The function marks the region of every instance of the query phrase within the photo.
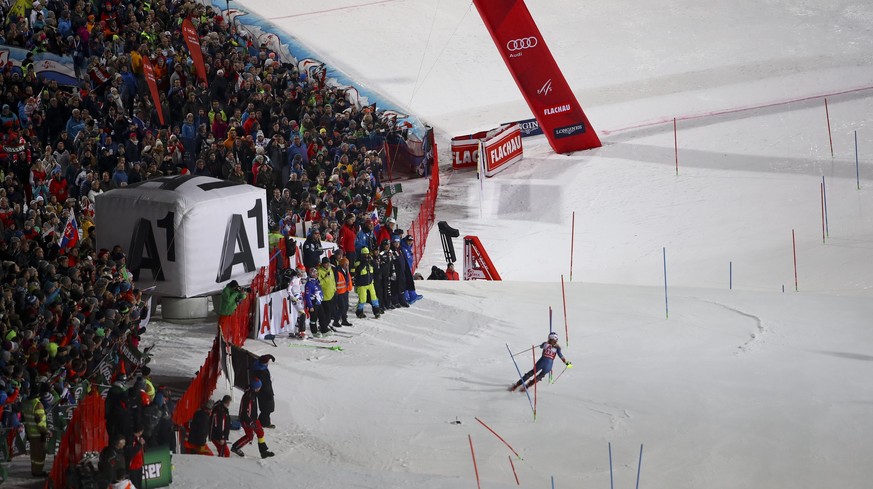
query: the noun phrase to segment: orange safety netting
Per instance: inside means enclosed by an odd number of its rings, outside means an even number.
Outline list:
[[[208,354],[206,360],[185,392],[177,403],[173,415],[173,421],[175,425],[180,426],[188,423],[209,398],[215,389],[220,371],[220,354],[219,339],[216,335],[212,348]]]
[[[105,424],[105,403],[95,386],[83,399],[74,411],[72,419],[62,437],[46,486],[60,488],[66,487],[66,477],[68,468],[79,463],[86,452],[100,451],[108,445],[108,437]]]
[[[419,213],[409,226],[407,233],[413,237],[413,262],[412,271],[415,271],[423,255],[424,249],[429,232],[435,221],[435,205],[438,197],[439,177],[439,172],[438,151],[435,146],[434,151],[434,159],[431,173],[431,177],[426,195],[420,207]]]

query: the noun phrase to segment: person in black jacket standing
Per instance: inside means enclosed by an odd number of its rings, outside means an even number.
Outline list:
[[[239,419],[241,426],[245,434],[232,445],[231,451],[241,457],[245,456],[241,448],[251,442],[255,435],[258,437],[258,446],[262,458],[274,457],[274,453],[269,451],[265,441],[263,429],[258,418],[258,411],[257,398],[258,392],[262,387],[262,382],[256,378],[251,381],[249,388],[245,392],[240,402],[239,415]]]
[[[225,395],[221,402],[215,404],[212,411],[210,434],[210,438],[217,451],[217,457],[229,457],[230,453],[227,441],[230,429],[230,422],[229,409],[232,399],[230,395]]]
[[[260,356],[253,366],[253,375],[262,382],[262,386],[257,395],[259,412],[258,420],[263,428],[275,428],[271,421],[270,416],[275,409],[274,393],[272,383],[271,374],[267,366],[271,360],[275,362],[275,357],[269,354]]]
[[[305,269],[308,269],[318,267],[321,261],[321,257],[323,250],[321,244],[321,236],[320,231],[316,228],[314,228],[302,245],[302,259]]]
[[[192,454],[209,455],[213,455],[207,444],[210,428],[211,401],[207,401],[194,415],[190,423],[190,428],[188,434],[187,440],[184,444],[187,453]]]
[[[110,439],[110,444],[101,451],[98,464],[99,476],[98,475],[100,487],[107,487],[122,480],[127,479],[127,466],[124,452],[124,448],[126,444],[126,439],[123,433],[115,433]]]

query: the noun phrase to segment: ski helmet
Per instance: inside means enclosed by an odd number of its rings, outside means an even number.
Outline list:
[[[257,378],[256,378],[251,381],[250,386],[251,390],[255,390],[253,391],[259,390],[262,386],[262,381]]]
[[[548,336],[548,340],[552,341],[550,340],[558,341],[559,338],[558,337],[557,333],[553,332],[551,332]]]

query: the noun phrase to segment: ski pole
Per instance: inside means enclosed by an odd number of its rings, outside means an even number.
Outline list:
[[[565,367],[562,371],[551,383],[552,384],[556,383],[563,374],[568,368],[566,365]]]
[[[306,348],[326,349],[336,351],[343,351],[343,348],[340,346],[332,346],[310,345],[288,344],[289,347]]]
[[[532,347],[532,348],[521,351],[512,355],[513,357],[521,354],[531,350],[535,348],[536,347]]]

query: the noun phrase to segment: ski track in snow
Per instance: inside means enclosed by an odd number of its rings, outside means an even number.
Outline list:
[[[738,347],[737,355],[751,352],[766,341],[765,336],[768,331],[763,320],[758,316],[717,301],[705,300],[703,301],[718,306],[744,317],[751,319],[755,322],[755,331],[750,334],[748,340]]]

